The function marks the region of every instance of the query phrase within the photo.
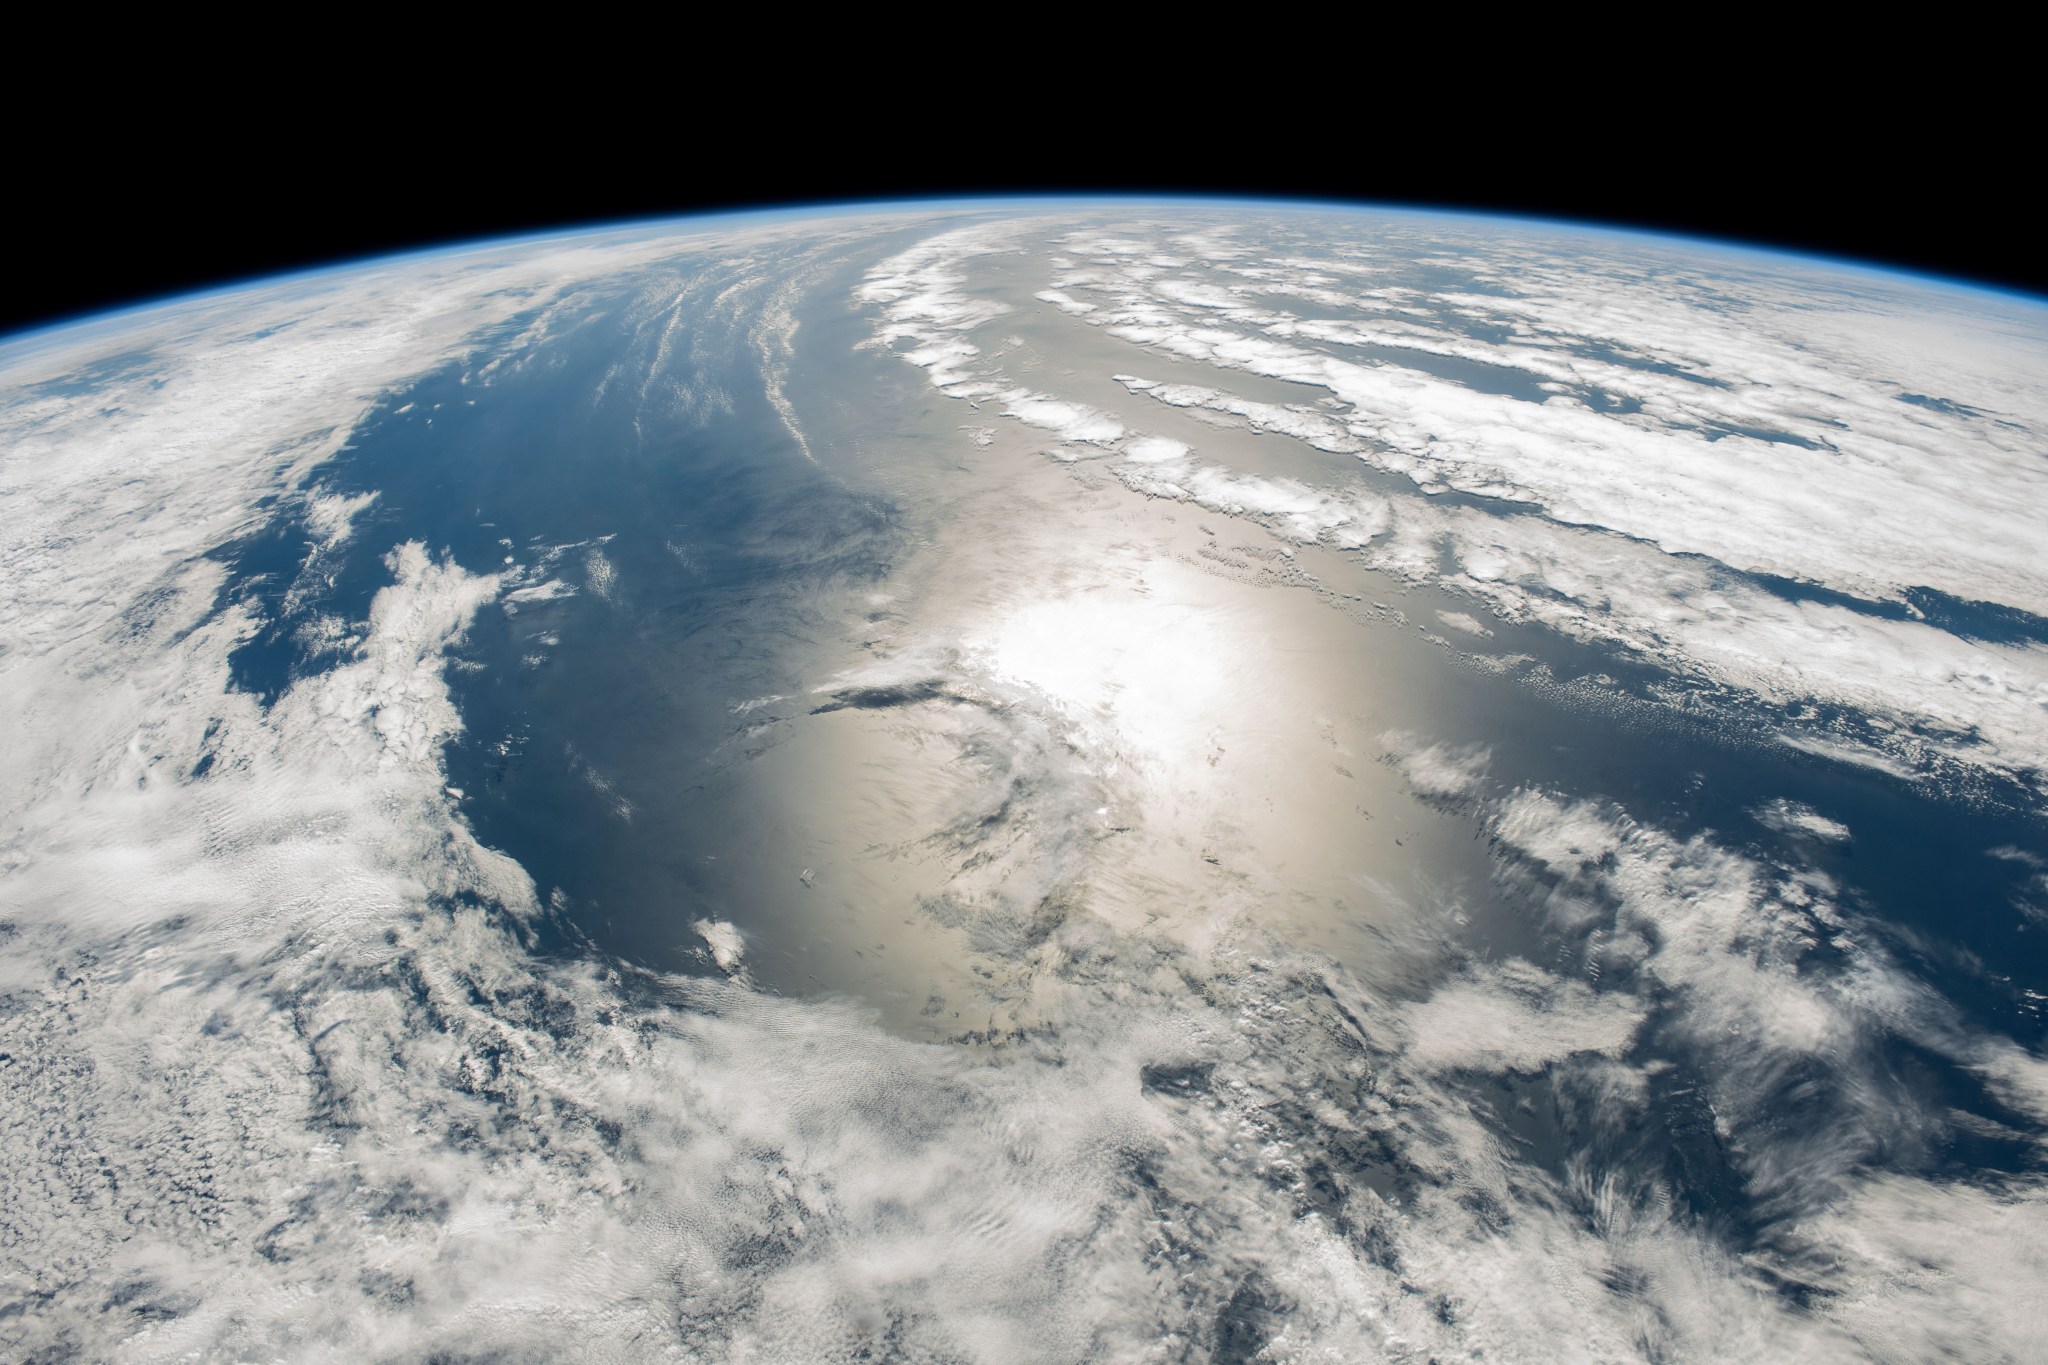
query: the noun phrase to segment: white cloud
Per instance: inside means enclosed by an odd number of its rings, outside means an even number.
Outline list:
[[[1097,311],[1097,305],[1076,299],[1062,290],[1048,289],[1040,291],[1034,295],[1035,299],[1053,304],[1062,311],[1071,315],[1085,315]]]
[[[517,588],[502,594],[502,601],[509,606],[552,601],[576,595],[577,590],[561,580],[551,578],[538,583]]]
[[[2027,434],[2048,428],[2048,332],[2025,304],[1974,299],[1967,307],[1935,291],[1735,265],[1688,290],[1659,287],[1655,255],[1610,242],[1594,257],[1486,241],[1444,263],[1486,275],[1489,259],[1514,263],[1501,293],[1380,291],[1352,302],[1397,310],[1371,321],[1296,316],[1182,263],[1165,269],[1122,237],[1062,239],[1107,305],[1087,317],[1107,335],[1183,361],[1324,391],[1327,404],[1275,404],[1202,385],[1117,375],[1135,393],[1294,437],[1321,451],[1352,454],[1433,491],[1458,490],[1542,508],[1544,516],[1503,517],[1395,498],[1396,521],[1411,524],[1407,544],[1383,547],[1373,562],[1429,580],[1439,576],[1432,545],[1448,537],[1463,563],[1456,581],[1508,616],[1649,652],[1676,670],[1747,690],[1773,703],[1813,698],[1888,717],[1912,734],[1801,737],[1907,774],[1926,769],[1928,754],[2011,773],[2048,772],[2048,650],[1960,639],[1942,627],[1784,597],[1716,572],[1709,560],[1882,602],[1921,587],[2048,615],[2048,567],[2037,552],[2033,510],[2048,494]],[[1316,255],[1275,256],[1258,268],[1228,256],[1228,279],[1333,278],[1344,246],[1325,239]],[[1194,496],[1216,510],[1268,518],[1263,500],[1217,494],[1181,475],[1125,477],[1152,496]],[[1503,376],[1501,393],[1431,371],[1439,358]],[[1296,536],[1335,530],[1325,518],[1295,518]],[[950,251],[943,237],[920,248],[938,259]],[[1247,476],[1216,470],[1207,487]]]
[[[1490,749],[1482,745],[1458,747],[1423,742],[1415,736],[1396,731],[1381,735],[1380,741],[1387,751],[1388,760],[1397,766],[1412,788],[1422,795],[1433,798],[1459,797],[1472,793],[1482,785],[1491,759]]]
[[[1823,1287],[1839,1295],[1828,1311],[1852,1327],[1859,1346],[1874,1360],[1899,1363],[1937,1359],[2024,1359],[2038,1335],[2037,1289],[2048,1277],[2048,1190],[2028,1179],[1981,1186],[1882,1175],[1863,1184],[1842,1206],[1828,1211],[1802,1230],[1817,1249],[1814,1266]]]
[[[703,939],[717,966],[729,975],[734,974],[740,967],[744,952],[743,938],[738,928],[728,921],[714,921],[700,917],[692,925],[694,932]]]
[[[1809,806],[1783,798],[1778,798],[1752,811],[1753,816],[1762,824],[1779,832],[1802,834],[1824,842],[1837,843],[1847,842],[1852,834],[1847,825],[1823,815]]]
[[[1082,404],[1055,399],[1020,390],[1003,396],[1003,415],[1013,417],[1028,425],[1052,432],[1065,441],[1105,445],[1115,442],[1125,434],[1124,426],[1110,415]]]
[[[1438,620],[1448,627],[1472,635],[1482,637],[1491,637],[1494,632],[1469,613],[1438,611],[1436,615]]]
[[[932,384],[948,389],[971,379],[975,372],[965,367],[980,354],[979,348],[957,335],[1010,312],[1008,303],[969,290],[963,262],[998,247],[1009,229],[1001,225],[975,225],[944,232],[886,260],[871,271],[856,294],[861,300],[881,305],[886,321],[875,337],[880,344],[898,349],[905,359],[929,371]],[[909,342],[908,349],[898,348],[898,342]]]
[[[1126,441],[1120,452],[1125,458],[1142,463],[1152,464],[1172,462],[1184,459],[1190,454],[1190,447],[1183,442],[1160,436],[1145,436]]]
[[[322,548],[331,548],[348,538],[352,531],[354,519],[376,501],[377,493],[367,492],[351,496],[327,493],[316,488],[307,500],[305,519],[309,530]]]
[[[1512,960],[1473,971],[1442,986],[1406,1017],[1413,1038],[1405,1057],[1427,1072],[1462,1069],[1492,1072],[1538,1072],[1553,1063],[1582,1052],[1616,1057],[1625,1052],[1644,1016],[1633,996],[1600,996],[1581,983],[1558,979],[1524,962]]]

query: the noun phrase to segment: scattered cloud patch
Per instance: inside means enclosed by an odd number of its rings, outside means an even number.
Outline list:
[[[1614,1058],[1625,1053],[1644,1016],[1641,1005],[1631,996],[1601,996],[1580,982],[1558,979],[1525,962],[1512,960],[1478,969],[1443,986],[1406,1017],[1413,1039],[1406,1056],[1426,1072],[1461,1070],[1533,1074],[1574,1054],[1591,1053]]]
[[[1778,798],[1750,812],[1758,822],[1781,833],[1801,835],[1827,843],[1846,843],[1851,839],[1851,831],[1847,825],[1823,815],[1809,806],[1783,798]]]
[[[693,922],[692,929],[705,942],[713,960],[720,969],[730,975],[739,971],[744,954],[743,938],[738,928],[728,921],[699,918]]]
[[[1127,459],[1148,464],[1168,463],[1183,460],[1189,456],[1190,448],[1186,443],[1160,436],[1143,436],[1126,441],[1119,452]]]
[[[1437,611],[1436,615],[1438,620],[1448,627],[1477,637],[1490,638],[1495,632],[1469,613],[1450,611]]]

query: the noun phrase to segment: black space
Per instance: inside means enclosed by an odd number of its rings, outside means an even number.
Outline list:
[[[2018,172],[2009,135],[2034,116],[1983,93],[2006,84],[2000,72],[1929,88],[1910,46],[1885,70],[1822,81],[1758,68],[1668,84],[1664,67],[1643,61],[1625,81],[1558,90],[1457,87],[1453,94],[1284,81],[1248,98],[1225,82],[1104,93],[1049,80],[1027,98],[982,99],[1020,72],[946,78],[941,98],[892,101],[854,82],[810,89],[781,76],[765,103],[742,84],[615,102],[588,96],[534,110],[510,123],[481,115],[469,91],[381,111],[374,100],[325,123],[218,101],[202,110],[160,101],[138,117],[150,136],[101,146],[90,137],[27,138],[13,151],[12,183],[42,191],[19,196],[3,223],[14,274],[0,294],[0,334],[206,287],[439,243],[707,210],[904,197],[1057,192],[1143,192],[1297,197],[1480,210],[1631,226],[1780,247],[2048,295],[2032,177]]]

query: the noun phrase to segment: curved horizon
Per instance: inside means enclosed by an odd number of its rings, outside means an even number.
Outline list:
[[[1688,249],[1721,251],[1913,281],[1939,288],[1983,294],[2048,308],[2048,290],[2035,290],[1989,278],[1901,264],[1873,255],[1795,247],[1759,238],[1647,225],[1640,221],[1453,205],[1435,201],[1362,199],[1253,192],[1153,190],[1108,193],[1061,190],[834,199],[798,199],[640,215],[566,219],[546,227],[424,239],[413,245],[333,255],[278,269],[222,276],[207,282],[140,294],[125,301],[68,312],[0,331],[0,351],[52,334],[263,287],[429,257],[702,222],[709,224],[781,217],[799,219],[921,209],[972,211],[1037,204],[1083,206],[1154,204],[1186,207],[1266,205],[1304,211],[1444,218],[1648,240]]]

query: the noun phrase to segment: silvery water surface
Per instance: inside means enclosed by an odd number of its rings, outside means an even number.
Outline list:
[[[1819,262],[1519,222],[1257,204],[1006,202],[676,222],[353,265],[17,338],[0,350],[0,1353],[14,1359],[931,1361],[2038,1359],[2048,1264],[2048,824],[2048,310],[2040,302]]]

